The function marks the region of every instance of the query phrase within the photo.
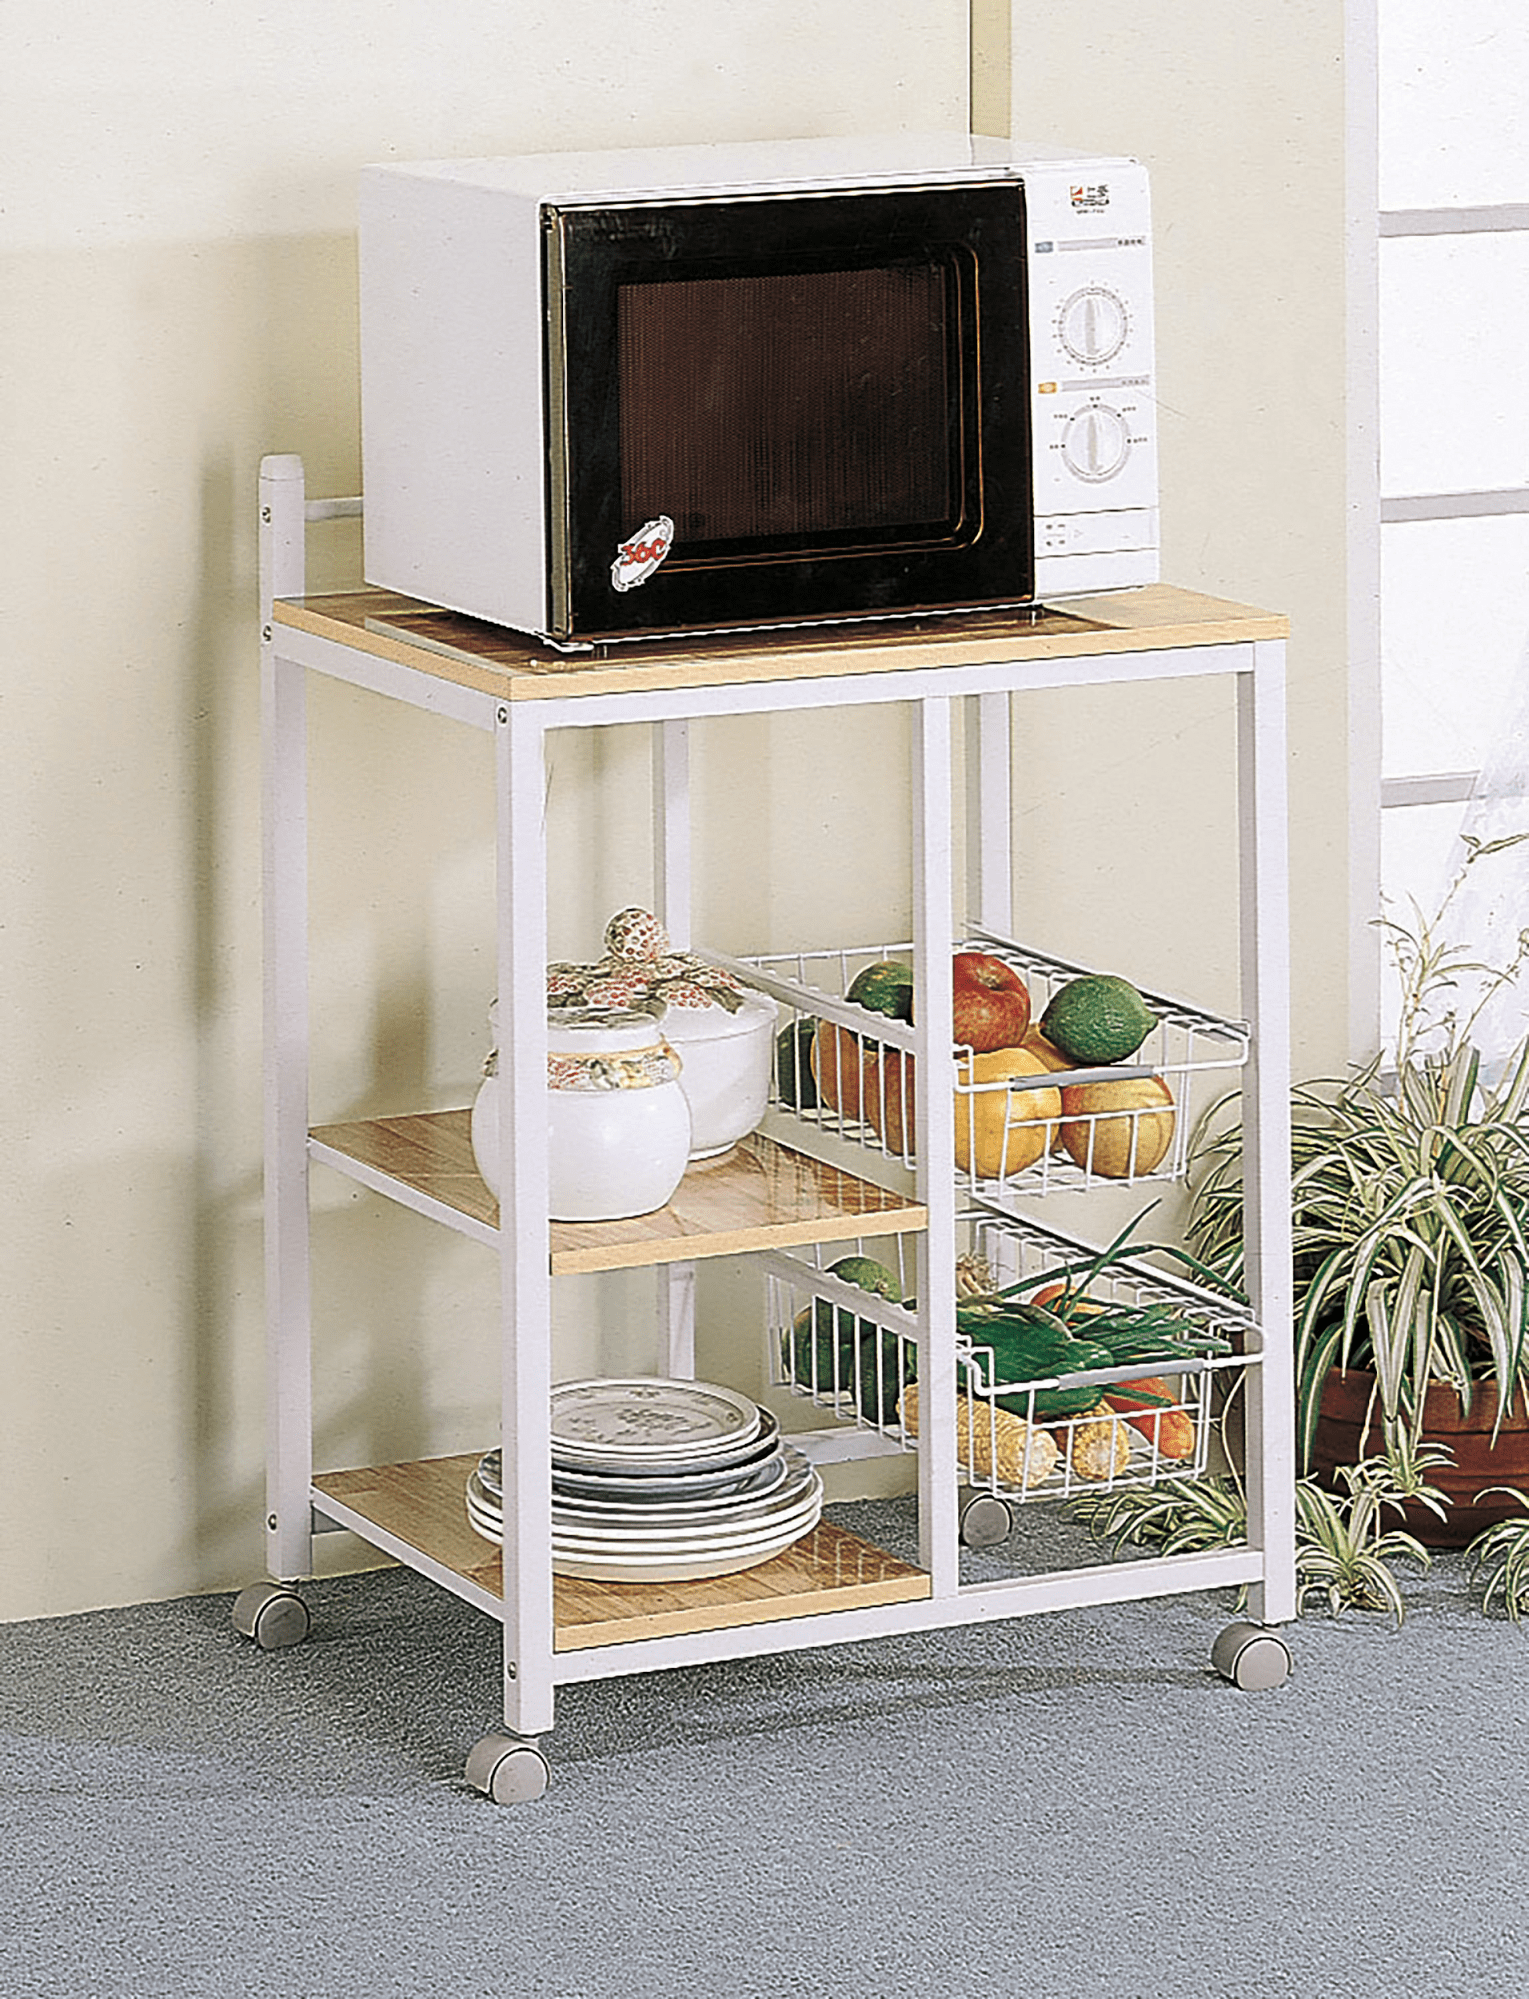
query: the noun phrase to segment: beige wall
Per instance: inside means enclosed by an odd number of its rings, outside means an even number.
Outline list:
[[[778,0],[535,4],[270,5],[245,16],[180,0],[74,8],[67,33],[39,0],[16,0],[0,33],[0,107],[10,143],[0,230],[0,376],[7,399],[0,511],[3,729],[5,1202],[0,1340],[0,1618],[240,1585],[262,1570],[258,843],[253,494],[262,452],[300,451],[316,493],[358,488],[353,174],[373,157],[967,124],[968,6],[956,0],[837,0],[810,22]],[[1142,153],[1155,173],[1162,325],[1167,573],[1294,614],[1298,1024],[1304,1047],[1334,1061],[1341,1047],[1343,779],[1340,120],[1335,6],[1293,0],[1151,9],[1104,0],[1081,16],[1017,0],[1011,40],[1023,101],[1015,132]],[[316,1115],[466,1099],[482,1049],[491,963],[485,745],[336,687],[316,690]],[[1224,694],[1114,704],[1061,696],[1028,716],[1019,735],[1021,914],[1038,935],[1165,983],[1234,997]],[[705,824],[698,928],[724,947],[843,941],[903,917],[905,738],[889,718],[810,728],[800,718],[711,731],[697,757]],[[319,1454],[328,1464],[472,1445],[492,1422],[492,1259],[318,1174]],[[554,948],[582,954],[612,907],[647,896],[642,746],[620,733],[559,749],[553,765]],[[594,1367],[597,1305],[641,1364],[652,1299],[625,1280],[581,1281],[561,1302],[559,1371]],[[998,0],[975,0],[977,127],[1003,128],[1007,23]],[[738,1272],[716,1272],[701,1360],[726,1365],[758,1301]],[[319,580],[344,581],[356,561],[352,531],[318,544]],[[769,809],[741,804],[762,754],[771,764]]]
[[[977,126],[1137,155],[1150,167],[1154,202],[1164,573],[1171,580],[1289,613],[1293,623],[1290,665],[1292,940],[1297,1072],[1329,1072],[1348,1052],[1346,548],[1345,362],[1346,312],[1344,7],[1341,0],[1183,0],[1171,8],[1104,0],[1079,11],[1017,0],[1005,19],[995,0],[977,0],[976,26],[996,55],[975,70]],[[1025,711],[1017,760],[1033,780],[1015,832],[1021,851],[1034,855],[1024,916],[1042,941],[1235,1005],[1235,922],[1228,690],[1214,684],[1130,698],[1066,696]]]
[[[254,494],[263,451],[302,452],[316,493],[358,489],[353,213],[355,169],[380,157],[968,125],[966,0],[839,0],[811,16],[775,0],[730,9],[701,0],[544,0],[210,8],[199,0],[85,1],[63,18],[40,0],[15,0],[0,31],[6,190],[0,209],[0,374],[6,401],[0,476],[3,895],[6,1226],[0,1314],[0,1618],[43,1614],[241,1583],[262,1571],[258,852]],[[482,924],[488,848],[471,781],[479,748],[327,689],[313,720],[326,771],[317,831],[338,853],[315,885],[328,943],[317,973],[325,1040],[314,1095],[323,1114],[462,1089],[481,1058],[491,953]],[[484,1256],[331,1186],[322,1188],[320,1299],[331,1309],[318,1404],[327,1461],[481,1435]],[[558,811],[608,837],[637,779],[630,744],[560,763]],[[646,886],[616,860],[566,855],[565,934]],[[430,826],[429,858],[346,884],[347,857],[420,822]],[[355,551],[342,528],[326,573],[342,579]]]

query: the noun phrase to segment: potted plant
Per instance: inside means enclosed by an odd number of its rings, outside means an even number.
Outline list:
[[[1467,843],[1467,859],[1433,919],[1383,925],[1402,993],[1394,1061],[1376,1061],[1342,1079],[1297,1085],[1293,1093],[1293,1225],[1299,1465],[1333,1487],[1341,1471],[1380,1451],[1403,1466],[1425,1446],[1451,1454],[1431,1475],[1449,1502],[1443,1519],[1413,1505],[1406,1523],[1422,1541],[1462,1544],[1515,1510],[1505,1493],[1477,1499],[1486,1488],[1529,1484],[1529,1339],[1529,1035],[1520,1041],[1493,1080],[1486,1073],[1472,1035],[1487,1000],[1512,980],[1529,957],[1529,931],[1508,965],[1491,968],[1443,940],[1445,917],[1470,868],[1527,836]],[[1236,1283],[1242,1275],[1240,1135],[1213,1112],[1192,1160],[1188,1239],[1202,1259]]]

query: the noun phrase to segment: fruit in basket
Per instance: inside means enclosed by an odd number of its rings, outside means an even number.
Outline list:
[[[1022,1041],[1022,1048],[1050,1072],[1063,1072],[1078,1066],[1045,1037],[1038,1026],[1032,1024]],[[1062,1151],[1061,1128],[1059,1122],[1052,1133],[1050,1148],[1054,1153]]]
[[[878,1051],[867,1051],[864,1058],[863,1099],[865,1119],[883,1140],[888,1152],[911,1158],[915,1118],[914,1097],[915,1057],[900,1050],[882,1046]]]
[[[817,1108],[818,1094],[811,1064],[812,1051],[818,1024],[813,1016],[802,1016],[791,1022],[777,1034],[775,1045],[775,1066],[777,1091],[781,1102],[791,1108],[810,1110]]]
[[[1023,1048],[1007,1048],[958,1059],[955,1105],[955,1149],[958,1168],[984,1179],[1009,1177],[1033,1165],[1052,1143],[1063,1104],[1062,1094],[1054,1085],[1012,1089],[1009,1082],[1047,1074],[1044,1064]]]
[[[906,1023],[913,1020],[914,973],[911,966],[896,960],[882,960],[865,967],[851,983],[846,993],[846,999],[869,1010]]]
[[[953,1011],[954,1041],[978,1053],[1021,1046],[1031,1021],[1031,998],[1028,986],[1015,968],[993,954],[972,951],[955,953],[952,960]]]
[[[816,1093],[822,1104],[851,1120],[859,1120],[863,1114],[864,1087],[867,1058],[859,1036],[827,1020],[817,1022],[812,1043],[809,1066]]]
[[[829,1267],[830,1274],[882,1298],[895,1302],[901,1302],[902,1296],[901,1285],[896,1275],[885,1265],[878,1260],[862,1254],[854,1254],[840,1259]]]
[[[1106,1482],[1120,1475],[1128,1466],[1130,1459],[1130,1442],[1126,1424],[1112,1415],[1071,1423],[1067,1451],[1069,1464],[1076,1477],[1093,1482]]]
[[[790,1334],[788,1364],[793,1383],[830,1402],[852,1395],[862,1415],[872,1424],[891,1421],[900,1389],[913,1373],[915,1350],[897,1334],[821,1297],[795,1316]],[[830,1266],[830,1274],[893,1303],[901,1302],[901,1286],[894,1272],[873,1258],[852,1254]]]
[[[1074,1162],[1087,1171],[1106,1178],[1125,1179],[1151,1174],[1161,1163],[1172,1144],[1176,1118],[1173,1094],[1162,1077],[1151,1077],[1067,1086],[1061,1089],[1062,1144]]]
[[[876,1053],[851,1030],[823,1019],[817,1025],[809,1064],[818,1095],[824,1105],[852,1121],[867,1117],[866,1095],[873,1082]],[[897,960],[879,960],[864,968],[850,984],[845,999],[874,1013],[905,1022],[912,1020],[913,968]]]
[[[1079,1065],[1047,1038],[1038,1025],[1032,1025],[1027,1031],[1020,1045],[1049,1071],[1058,1072],[1075,1068]]]
[[[1123,978],[1108,974],[1089,974],[1070,980],[1053,995],[1041,1016],[1040,1027],[1045,1036],[1077,1065],[1103,1064],[1126,1060],[1138,1050],[1158,1021],[1135,987]]]

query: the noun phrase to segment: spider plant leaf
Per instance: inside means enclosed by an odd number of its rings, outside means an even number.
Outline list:
[[[1310,1465],[1320,1413],[1321,1389],[1334,1363],[1343,1335],[1343,1328],[1340,1322],[1330,1327],[1323,1337],[1313,1343],[1300,1371],[1297,1402],[1300,1415],[1300,1427],[1298,1439],[1298,1462],[1303,1471]]]
[[[1500,1085],[1492,1105],[1495,1115],[1507,1123],[1516,1123],[1529,1105],[1529,1036],[1514,1051],[1512,1070]]]

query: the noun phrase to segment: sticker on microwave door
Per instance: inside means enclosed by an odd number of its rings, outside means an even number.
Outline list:
[[[626,592],[646,582],[670,552],[675,532],[673,520],[666,516],[661,516],[647,522],[632,538],[620,544],[611,569],[611,583],[617,591]]]

